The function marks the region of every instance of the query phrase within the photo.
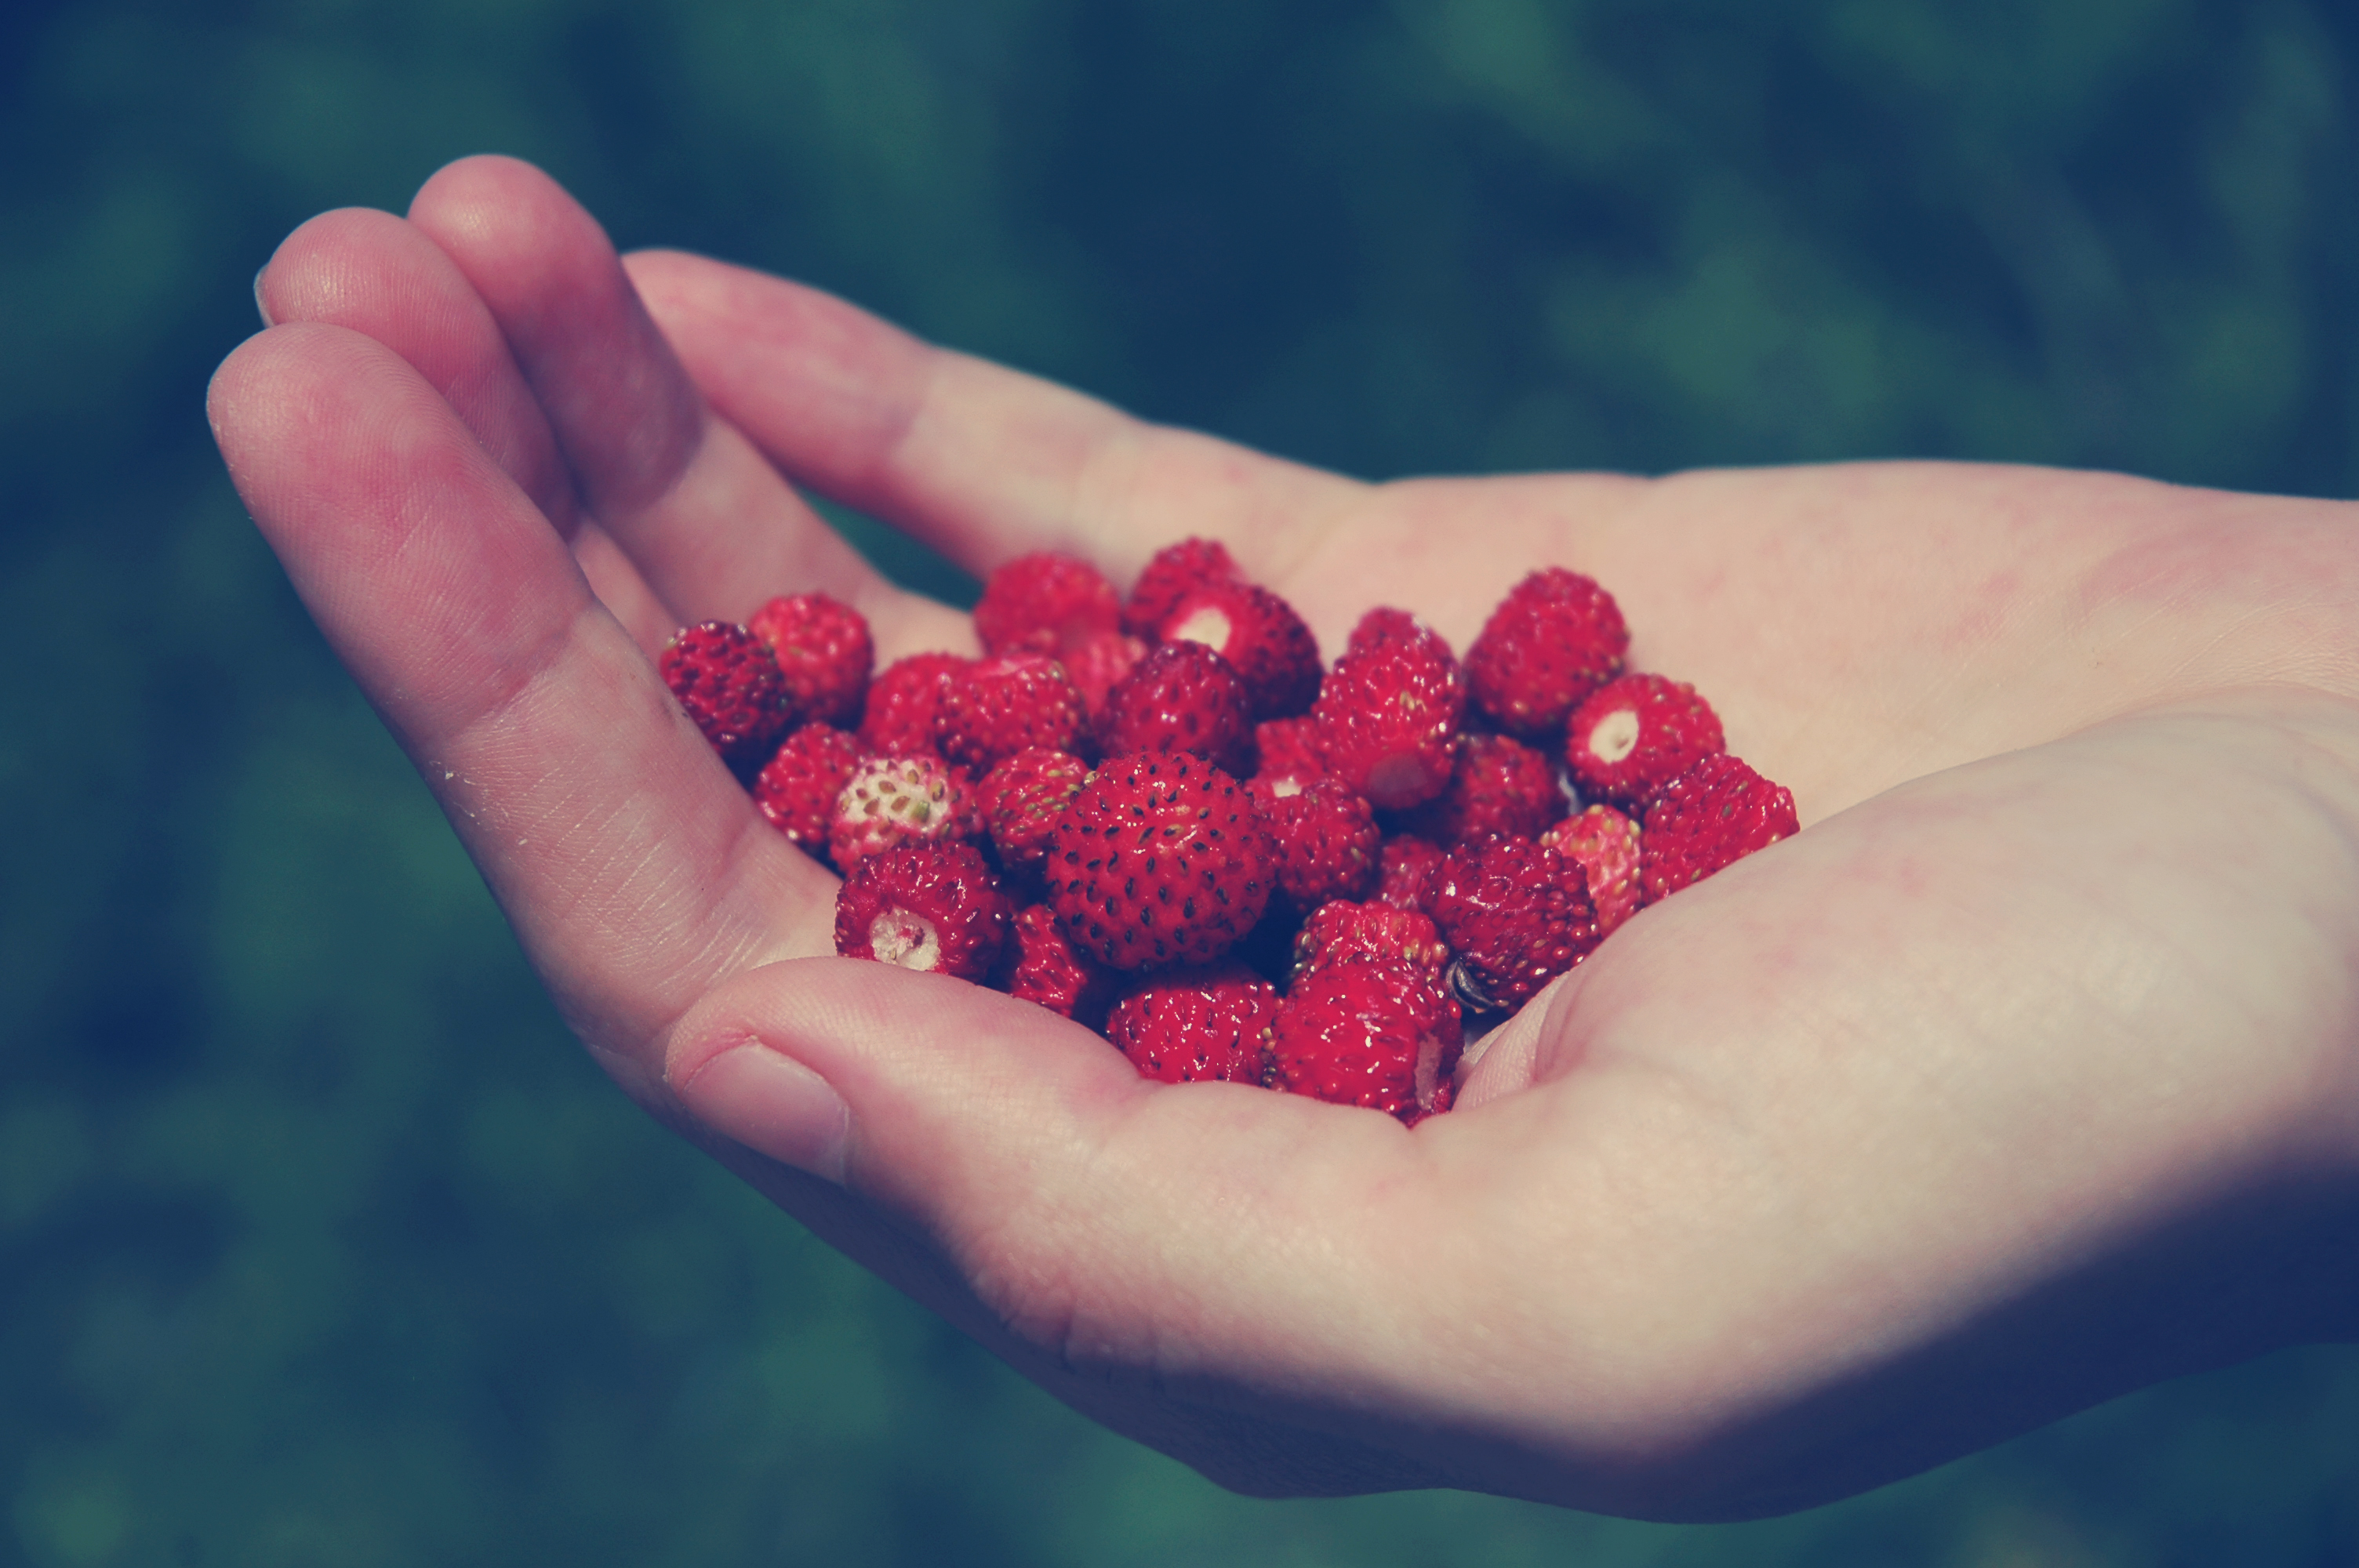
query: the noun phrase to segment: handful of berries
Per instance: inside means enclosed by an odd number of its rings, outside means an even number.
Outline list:
[[[1628,633],[1615,601],[1595,581],[1559,567],[1531,573],[1496,608],[1463,659],[1407,611],[1370,610],[1332,667],[1292,608],[1242,576],[1223,545],[1191,538],[1158,553],[1125,599],[1089,563],[1049,553],[1019,557],[991,575],[973,616],[984,658],[920,653],[875,673],[869,628],[853,610],[817,593],[772,600],[745,626],[710,622],[678,633],[658,661],[666,683],[779,832],[844,875],[834,925],[838,953],[985,983],[1098,1029],[1147,1077],[1254,1083],[1417,1119],[1447,1109],[1466,1027],[1503,1017],[1584,958],[1636,911],[1799,829],[1791,795],[1725,752],[1720,719],[1690,686],[1624,669]]]

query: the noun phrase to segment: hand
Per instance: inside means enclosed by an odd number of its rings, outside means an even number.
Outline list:
[[[2194,492],[2113,476],[1935,464],[1362,484],[1130,419],[1069,392],[916,341],[822,294],[680,254],[616,258],[589,217],[527,167],[477,158],[435,176],[408,215],[332,212],[290,237],[258,285],[270,320],[215,377],[210,411],[232,475],[320,622],[446,808],[571,1024],[627,1091],[798,1217],[1082,1411],[1255,1494],[1451,1485],[1643,1517],[1711,1519],[1782,1511],[1873,1487],[2158,1379],[2359,1328],[2359,538],[2349,505]],[[1632,665],[1696,683],[1725,719],[1732,749],[1796,792],[1805,830],[1642,914],[1494,1036],[1451,1113],[1419,1125],[1235,1085],[1151,1085],[1087,1031],[978,987],[829,957],[833,879],[769,830],[655,679],[647,652],[673,626],[816,588],[862,609],[886,659],[927,645],[972,650],[963,617],[892,589],[821,524],[793,485],[886,519],[978,572],[1031,548],[1080,553],[1122,581],[1163,543],[1205,534],[1302,611],[1331,655],[1367,605],[1412,607],[1463,650],[1503,590],[1535,566],[1568,564],[1609,586],[1635,628]]]

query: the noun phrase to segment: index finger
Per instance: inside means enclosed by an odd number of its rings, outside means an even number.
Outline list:
[[[797,482],[904,529],[978,575],[1018,553],[1052,547],[1095,561],[1118,580],[1135,573],[1158,546],[1191,534],[1222,540],[1255,577],[1274,579],[1308,551],[1326,524],[1368,492],[1364,484],[1192,432],[1149,424],[1058,384],[926,343],[828,294],[781,279],[679,252],[636,252],[623,262],[649,312],[708,400]]]

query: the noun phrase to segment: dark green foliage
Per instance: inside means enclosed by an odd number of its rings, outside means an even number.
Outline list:
[[[676,243],[809,277],[946,341],[1065,379],[1138,409],[1361,473],[1948,455],[2115,466],[2180,480],[2347,496],[2359,485],[2358,26],[2329,0],[712,0],[706,4],[103,0],[14,6],[0,22],[0,600],[18,666],[0,716],[0,1565],[881,1563],[2305,1564],[2359,1559],[2359,1368],[2346,1353],[2298,1355],[2157,1390],[1859,1502],[1764,1526],[1676,1531],[1449,1495],[1283,1506],[1242,1502],[1075,1419],[829,1252],[629,1108],[563,1037],[464,858],[242,520],[202,427],[204,377],[253,322],[247,280],[288,228],[331,204],[392,206],[449,157],[495,148],[544,162],[630,243]],[[854,518],[845,525],[907,579],[971,598],[973,583]]]

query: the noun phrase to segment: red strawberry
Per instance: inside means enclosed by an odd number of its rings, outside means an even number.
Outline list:
[[[1109,692],[1143,659],[1147,651],[1147,644],[1135,637],[1118,633],[1093,635],[1060,655],[1069,675],[1082,696],[1085,708],[1093,724],[1101,719]]]
[[[857,611],[825,594],[812,593],[771,599],[747,623],[747,631],[770,648],[779,665],[791,708],[806,720],[846,728],[858,722],[874,665],[874,647],[868,624]]]
[[[930,755],[870,757],[856,768],[838,798],[830,828],[829,849],[838,869],[847,874],[865,857],[912,840],[958,840],[980,835],[983,825],[973,800],[973,785],[963,772]]]
[[[1599,938],[1608,935],[1637,908],[1641,900],[1638,873],[1642,840],[1638,823],[1615,808],[1599,803],[1557,823],[1541,835],[1538,841],[1581,869],[1593,909]]]
[[[988,975],[1006,938],[1012,913],[978,851],[969,844],[920,842],[899,845],[863,860],[843,882],[836,904],[835,942],[838,954],[980,981]]]
[[[1198,643],[1183,642],[1155,647],[1108,695],[1100,727],[1100,739],[1105,753],[1175,750],[1194,752],[1234,775],[1248,772],[1252,733],[1245,690],[1235,672],[1218,654]]]
[[[1245,580],[1224,546],[1220,542],[1192,536],[1159,550],[1144,568],[1122,611],[1123,629],[1140,638],[1152,638],[1183,596],[1204,583]]]
[[[1044,854],[1049,829],[1084,782],[1090,771],[1087,762],[1067,752],[1031,747],[1001,762],[978,785],[978,800],[985,826],[1003,863],[1012,868],[1037,864]]]
[[[1321,779],[1289,794],[1256,783],[1250,787],[1279,850],[1278,885],[1298,909],[1311,910],[1333,899],[1362,899],[1374,890],[1379,876],[1382,837],[1368,802],[1334,781]]]
[[[713,749],[734,766],[761,759],[792,717],[786,705],[786,689],[777,663],[768,649],[742,626],[714,620],[679,630],[667,644],[658,658],[658,674]]]
[[[1031,904],[1016,913],[1000,966],[1004,987],[1010,994],[1094,1028],[1102,1021],[1114,984],[1112,973],[1071,945],[1047,904]]]
[[[1703,758],[1726,749],[1721,722],[1707,702],[1690,686],[1650,674],[1630,674],[1609,682],[1577,707],[1569,722],[1565,754],[1571,773],[1585,799],[1600,800],[1631,810],[1641,810],[1657,788]]]
[[[1463,1038],[1457,1002],[1408,961],[1359,955],[1314,968],[1302,976],[1287,997],[1272,1023],[1269,1051],[1272,1086],[1337,1103],[1377,1108],[1411,1124],[1448,1106],[1451,1079]]]
[[[1381,809],[1400,809],[1430,800],[1445,789],[1451,773],[1451,747],[1463,716],[1466,686],[1445,642],[1419,627],[1411,634],[1387,637],[1340,659],[1325,678],[1312,710],[1319,745],[1329,773]]]
[[[1430,913],[1440,933],[1458,956],[1451,972],[1459,994],[1476,1011],[1514,1011],[1550,979],[1571,968],[1596,945],[1595,915],[1577,869],[1569,868],[1554,851],[1533,841],[1495,837],[1450,852],[1436,881]]]
[[[1083,786],[1052,828],[1042,869],[1051,905],[1075,944],[1117,969],[1209,962],[1237,944],[1261,917],[1275,884],[1277,853],[1259,811],[1241,784],[1189,752],[1132,753],[1108,759]]]
[[[929,753],[937,752],[936,727],[940,699],[951,677],[972,661],[956,654],[937,652],[911,654],[887,666],[870,683],[858,734],[865,750],[888,756]]]
[[[1120,624],[1120,602],[1113,586],[1093,565],[1068,556],[1044,552],[1010,560],[989,575],[973,612],[974,629],[987,654],[1030,652],[1056,656],[1078,647],[1093,636],[1116,632]]]
[[[967,665],[951,674],[942,690],[936,720],[937,747],[946,759],[979,773],[1027,748],[1043,747],[1070,752],[1079,744],[1085,720],[1082,697],[1059,661],[1042,654],[1021,653],[991,657]]]
[[[1317,750],[1315,724],[1308,718],[1268,719],[1256,726],[1256,754],[1259,764],[1254,779],[1283,793],[1288,788],[1297,790],[1327,774],[1324,763]]]
[[[854,736],[821,722],[802,725],[785,740],[756,778],[754,790],[756,805],[766,821],[804,849],[816,857],[826,857],[837,801],[861,762],[862,752]]]
[[[1240,965],[1162,970],[1132,988],[1115,1002],[1107,1019],[1106,1034],[1145,1077],[1173,1083],[1214,1080],[1260,1085],[1264,1079],[1267,1033],[1281,1005],[1277,987]]]
[[[1295,980],[1321,965],[1361,954],[1403,960],[1416,966],[1440,986],[1451,954],[1432,921],[1421,914],[1381,904],[1334,900],[1317,908],[1296,935],[1292,976]]]
[[[1382,643],[1400,638],[1416,638],[1439,635],[1411,612],[1396,607],[1379,606],[1367,611],[1355,625],[1347,641],[1347,653],[1362,653]]]
[[[1406,825],[1414,832],[1445,848],[1494,833],[1533,838],[1566,812],[1566,801],[1548,756],[1509,737],[1492,734],[1462,734],[1455,746],[1451,778],[1443,793],[1411,814]]]
[[[1296,717],[1309,708],[1320,687],[1321,665],[1315,637],[1293,609],[1277,595],[1249,583],[1216,582],[1202,585],[1183,597],[1158,631],[1161,642],[1194,641],[1212,648],[1228,661],[1245,683],[1253,718],[1262,719]]]
[[[1444,858],[1443,850],[1427,840],[1407,833],[1387,837],[1381,851],[1379,885],[1374,900],[1394,908],[1424,913],[1430,905],[1433,885]]]
[[[1593,579],[1552,567],[1524,579],[1495,609],[1466,658],[1466,674],[1473,703],[1506,730],[1532,739],[1550,739],[1579,702],[1620,672],[1629,635],[1616,603]]]
[[[1720,753],[1701,760],[1660,787],[1646,812],[1642,826],[1639,877],[1646,903],[1654,903],[1712,874],[1748,854],[1799,831],[1791,792],[1773,784],[1734,756]]]

